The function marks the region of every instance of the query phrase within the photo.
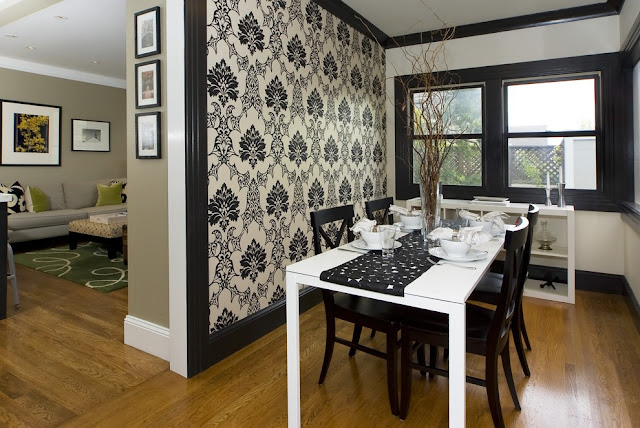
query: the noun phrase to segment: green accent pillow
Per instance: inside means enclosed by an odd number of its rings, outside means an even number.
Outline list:
[[[39,212],[48,211],[50,210],[49,201],[47,195],[41,190],[37,187],[29,187],[30,194],[33,206],[33,212]]]
[[[116,183],[109,186],[97,184],[98,196],[97,202],[95,206],[115,205],[122,204],[121,196],[122,188],[122,183]]]

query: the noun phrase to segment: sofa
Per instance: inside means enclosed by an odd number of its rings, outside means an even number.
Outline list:
[[[54,182],[36,183],[20,183],[26,193],[27,186],[38,187],[46,196],[49,202],[50,210],[39,212],[21,212],[10,214],[8,218],[9,242],[14,243],[69,235],[68,225],[72,220],[85,219],[91,215],[123,212],[127,212],[126,197],[124,190],[123,203],[115,205],[105,205],[96,207],[98,196],[97,184],[109,185],[116,181],[122,182],[125,187],[127,179],[104,179],[100,180],[58,183]]]

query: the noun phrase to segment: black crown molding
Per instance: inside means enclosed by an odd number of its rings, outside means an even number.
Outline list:
[[[456,27],[453,38],[461,38],[548,25],[608,16],[619,14],[624,4],[624,0],[609,0],[602,3],[514,17],[460,26]],[[389,36],[348,5],[339,0],[311,0],[319,5],[348,24],[380,44],[387,49],[441,41],[445,29],[410,34],[393,37]]]

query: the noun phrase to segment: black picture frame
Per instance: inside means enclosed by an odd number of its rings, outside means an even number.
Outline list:
[[[110,122],[106,121],[98,121],[79,119],[71,119],[71,129],[72,151],[97,152],[110,152]]]
[[[156,6],[136,13],[134,15],[135,52],[135,58],[141,58],[161,53],[160,20],[160,7]]]
[[[62,108],[58,106],[39,104],[8,100],[0,100],[0,165],[17,166],[61,166],[61,126]],[[31,137],[27,136],[19,130],[20,123],[26,120],[25,124],[35,126],[39,141],[32,147],[28,141]]]
[[[160,60],[152,60],[135,65],[135,80],[136,108],[139,109],[157,107],[161,106],[161,79]]]
[[[137,159],[161,159],[161,112],[149,112],[147,113],[139,113],[135,115],[135,128],[136,156]]]

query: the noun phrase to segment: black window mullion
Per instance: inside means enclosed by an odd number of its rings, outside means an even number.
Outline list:
[[[485,111],[485,134],[486,136],[483,149],[484,165],[483,190],[486,195],[501,196],[506,196],[507,169],[509,165],[504,162],[508,153],[506,145],[506,139],[503,138],[503,132],[502,107],[503,103],[501,93],[501,83],[499,79],[493,79],[486,82]]]

